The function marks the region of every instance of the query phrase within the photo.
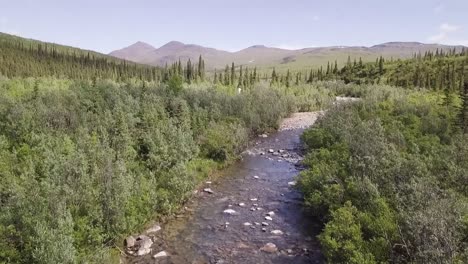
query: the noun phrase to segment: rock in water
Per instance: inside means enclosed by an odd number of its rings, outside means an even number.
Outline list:
[[[156,258],[166,257],[168,256],[167,252],[163,251],[162,251],[158,253],[153,256],[153,258],[157,259]]]
[[[284,233],[280,230],[273,230],[272,229],[271,234],[276,235],[281,235]]]
[[[259,249],[262,251],[269,253],[273,253],[277,251],[278,250],[275,244],[271,243],[267,243],[266,245]]]
[[[236,213],[236,211],[232,209],[227,209],[223,211],[223,213],[231,215],[235,215]]]
[[[288,185],[291,186],[295,186],[296,184],[296,182],[294,181],[288,182]]]
[[[132,236],[127,237],[124,241],[124,245],[128,248],[131,248],[135,246],[136,242],[136,239]]]
[[[203,191],[207,193],[212,194],[214,193],[212,189],[210,188],[205,188]]]

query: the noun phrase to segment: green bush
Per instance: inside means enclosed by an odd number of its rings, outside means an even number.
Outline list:
[[[360,90],[364,101],[351,104],[339,105],[331,109],[315,126],[304,133],[302,138],[309,151],[304,161],[308,169],[300,173],[298,186],[304,193],[306,205],[327,223],[319,239],[329,263],[461,263],[467,260],[466,222],[462,222],[468,214],[466,185],[462,184],[468,176],[466,138],[456,126],[456,99],[453,105],[440,104],[441,94],[420,91],[416,92],[404,92],[404,97],[387,87],[370,86],[357,88],[353,86],[352,90]]]

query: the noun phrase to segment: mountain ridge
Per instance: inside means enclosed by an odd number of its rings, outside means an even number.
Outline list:
[[[380,56],[388,58],[408,58],[419,52],[434,51],[437,49],[461,49],[465,46],[459,46],[436,44],[430,44],[418,42],[391,41],[371,46],[337,46],[315,47],[305,48],[292,50],[266,46],[261,44],[254,45],[234,52],[193,44],[188,44],[178,41],[171,41],[158,48],[156,48],[142,41],[139,41],[129,46],[109,53],[109,55],[140,63],[156,66],[163,66],[178,61],[197,60],[200,55],[204,58],[207,69],[223,68],[228,64],[233,62],[237,65],[242,65],[263,68],[270,68],[274,67],[283,68],[317,67],[326,66],[327,62],[336,60],[340,65],[347,60],[348,56],[354,59],[361,58],[364,62],[373,61]]]

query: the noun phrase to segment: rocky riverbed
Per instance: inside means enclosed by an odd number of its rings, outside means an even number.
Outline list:
[[[130,245],[122,261],[126,263],[324,263],[316,236],[321,228],[319,222],[303,210],[302,196],[295,188],[295,178],[300,170],[299,164],[302,159],[300,148],[300,135],[305,128],[313,124],[321,112],[313,113],[298,113],[283,121],[279,132],[271,135],[259,135],[253,147],[245,151],[241,160],[223,172],[224,175],[214,182],[208,181],[197,192],[178,217],[161,226],[156,225],[142,235],[128,238]]]

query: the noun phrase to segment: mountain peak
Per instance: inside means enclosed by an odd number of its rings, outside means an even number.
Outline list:
[[[141,49],[154,50],[155,48],[149,44],[141,41],[137,41],[137,42],[127,47],[128,48]]]
[[[180,48],[185,46],[185,44],[181,42],[177,41],[171,41],[167,43],[160,47],[161,48]]]

